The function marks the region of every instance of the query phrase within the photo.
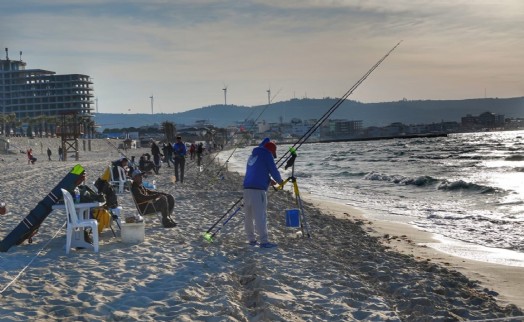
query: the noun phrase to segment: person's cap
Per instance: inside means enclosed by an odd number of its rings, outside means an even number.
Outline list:
[[[135,169],[132,173],[132,178],[135,178],[137,176],[143,175],[144,173],[138,169]]]
[[[181,136],[177,136],[176,138],[177,140],[181,140],[182,139]]]
[[[277,158],[276,151],[277,148],[275,143],[271,141],[268,142],[264,144],[264,146],[267,149],[271,152],[274,158]]]

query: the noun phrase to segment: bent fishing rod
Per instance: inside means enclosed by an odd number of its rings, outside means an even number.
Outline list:
[[[375,69],[398,47],[402,41],[400,41],[391,49],[377,62],[342,96],[299,140],[277,161],[277,168],[279,168],[289,160],[290,161],[286,168],[295,160],[292,157],[296,158],[296,152],[300,147],[320,126],[350,95],[354,92]],[[211,230],[238,204],[242,201],[243,197],[240,197],[238,201],[233,204],[233,206],[220,217],[205,234],[209,235]]]
[[[309,138],[334,111],[349,97],[380,64],[399,46],[402,41],[400,41],[391,49],[377,62],[346,92],[343,96],[339,98],[317,122],[295,143],[293,145],[290,149],[283,154],[277,162],[277,168],[279,168],[291,158],[292,154],[298,150],[302,144],[306,142]]]

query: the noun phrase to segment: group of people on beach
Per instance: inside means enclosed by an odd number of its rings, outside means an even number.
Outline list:
[[[131,192],[134,201],[140,213],[144,215],[147,211],[160,212],[162,216],[162,225],[167,228],[177,227],[177,223],[172,218],[175,198],[170,194],[151,189],[144,185],[143,176],[153,172],[158,175],[163,159],[169,168],[171,163],[173,164],[176,182],[183,183],[184,179],[186,156],[189,152],[191,160],[197,159],[197,164],[200,168],[204,148],[202,143],[196,144],[192,143],[188,151],[181,137],[177,135],[175,144],[164,143],[161,150],[157,143],[151,140],[151,154],[146,153],[141,156],[137,165],[134,157],[130,160],[126,157],[112,162],[111,166],[99,177],[95,183],[98,193],[104,194],[109,207],[117,207],[118,203],[116,195],[110,184],[110,180],[124,180],[128,182],[127,190]],[[275,162],[277,148],[275,143],[266,137],[259,145],[253,149],[246,165],[246,171],[243,186],[243,205],[245,212],[244,228],[249,245],[258,245],[263,248],[272,248],[278,246],[269,241],[267,225],[267,191],[270,185],[283,184],[282,179]],[[31,148],[27,150],[28,163],[34,164],[36,161]],[[120,178],[119,166],[125,170],[126,178]],[[47,149],[48,160],[51,160],[51,149]],[[62,160],[62,152],[60,147],[59,156]]]
[[[131,182],[130,191],[139,212],[144,215],[148,210],[162,213],[162,225],[167,228],[177,227],[177,223],[172,218],[175,198],[170,194],[151,189],[144,186],[143,176],[153,172],[158,175],[162,158],[166,161],[168,168],[172,162],[177,182],[183,183],[185,166],[185,159],[188,151],[181,137],[177,135],[175,144],[167,143],[162,145],[162,153],[156,142],[151,141],[151,155],[144,154],[140,158],[138,165],[134,163],[134,156],[131,163],[126,157],[112,163],[113,178],[119,178],[118,166],[126,169],[126,174]],[[263,248],[272,248],[278,245],[269,241],[267,222],[267,191],[270,185],[282,184],[283,181],[275,162],[277,148],[276,143],[267,138],[256,147],[252,151],[246,165],[246,171],[243,186],[243,201],[245,213],[244,227],[249,246],[258,245]],[[200,162],[202,152],[201,143],[193,148]],[[149,160],[152,154],[153,161]]]

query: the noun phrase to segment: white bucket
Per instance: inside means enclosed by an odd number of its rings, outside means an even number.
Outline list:
[[[129,223],[121,222],[121,236],[122,242],[127,243],[135,244],[136,243],[140,243],[144,241],[145,233],[145,222],[135,223]]]

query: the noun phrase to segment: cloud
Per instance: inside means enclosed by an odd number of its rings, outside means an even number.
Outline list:
[[[227,1],[187,0],[183,1],[93,0],[88,1],[52,0],[45,1],[27,0],[22,4],[12,1],[0,2],[0,38],[14,53],[22,49],[29,68],[42,68],[64,73],[83,73],[93,77],[96,94],[114,110],[125,112],[140,101],[145,112],[149,109],[149,96],[154,92],[156,102],[170,108],[182,110],[223,102],[222,86],[229,83],[230,103],[247,105],[263,104],[268,99],[265,91],[269,86],[282,89],[278,99],[287,99],[297,96],[321,97],[341,95],[399,40],[405,41],[380,69],[356,92],[354,98],[364,101],[381,101],[405,98],[418,99],[471,97],[485,87],[492,87],[499,97],[523,94],[521,58],[524,54],[523,38],[524,3],[518,0],[488,1],[370,0],[366,1],[274,0]]]

